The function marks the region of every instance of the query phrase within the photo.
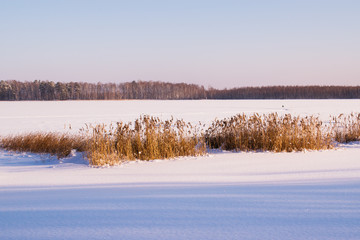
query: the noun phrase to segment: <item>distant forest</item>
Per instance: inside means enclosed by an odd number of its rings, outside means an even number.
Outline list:
[[[202,86],[193,84],[179,83],[173,83],[149,81],[135,81],[123,83],[96,83],[76,82],[62,83],[64,82],[42,81],[36,80],[32,82],[24,82],[13,80],[2,80],[0,83],[0,100],[10,101],[33,100],[109,100],[132,99],[161,99],[165,100],[169,99],[349,99],[360,98],[360,86],[277,86],[255,87],[244,87],[220,90],[212,88],[206,89]]]

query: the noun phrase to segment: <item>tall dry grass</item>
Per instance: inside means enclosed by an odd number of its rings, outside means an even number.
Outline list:
[[[158,118],[149,116],[142,116],[133,123],[118,122],[116,125],[112,125],[108,127],[102,124],[87,127],[86,132],[90,132],[90,137],[89,148],[87,155],[91,165],[97,166],[108,165],[115,165],[125,161],[138,159],[143,160],[170,158],[181,156],[191,156],[204,154],[206,149],[205,144],[201,135],[192,125],[181,120],[176,120],[172,119],[163,121]]]
[[[332,118],[332,130],[335,141],[342,143],[347,143],[353,141],[360,141],[360,113],[350,113],[352,114],[348,115],[341,114]]]
[[[300,151],[306,149],[327,149],[332,147],[332,139],[328,128],[323,125],[319,118],[311,116],[302,118],[298,116],[294,117],[289,114],[280,117],[277,113],[273,113],[261,115],[255,113],[250,116],[244,114],[240,114],[226,119],[214,121],[210,127],[205,131],[205,141],[210,148],[221,148],[225,150],[248,151],[252,150],[271,151],[279,152],[284,151],[290,152],[293,151]]]
[[[87,142],[83,136],[77,135],[73,135],[66,133],[62,133],[50,132],[46,133],[42,132],[31,132],[33,133],[28,133],[16,135],[11,135],[4,137],[0,138],[0,147],[4,149],[22,152],[44,153],[48,153],[52,155],[55,155],[59,158],[68,157],[73,149],[81,152],[85,151],[87,146]]]
[[[301,151],[307,149],[316,150],[333,148],[336,142],[360,141],[360,114],[341,115],[334,117],[329,124],[325,124],[317,117],[312,116],[302,117],[288,114],[281,116],[275,113],[261,115],[257,114],[249,115],[241,114],[221,120],[216,120],[207,128],[201,124],[196,125],[172,118],[164,121],[158,118],[149,116],[142,116],[133,122],[120,122],[108,126],[100,124],[94,126],[86,125],[77,136],[64,133],[45,133],[37,132],[4,137],[0,139],[0,147],[8,150],[25,151],[40,153],[49,153],[60,158],[68,156],[72,149],[84,152],[91,166],[117,165],[125,161],[138,159],[142,160],[163,159],[181,156],[191,156],[205,154],[207,148],[242,151],[267,151],[282,152]]]

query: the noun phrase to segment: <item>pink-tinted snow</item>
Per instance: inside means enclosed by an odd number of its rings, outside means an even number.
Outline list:
[[[0,239],[360,239],[360,142],[338,146],[335,150],[287,153],[251,152],[211,152],[206,156],[144,162],[130,162],[120,166],[105,168],[90,168],[79,152],[59,162],[54,156],[0,151]],[[71,123],[73,128],[83,122],[129,120],[136,118],[141,112],[164,117],[172,115],[183,118],[188,121],[211,121],[213,117],[224,117],[243,112],[266,112],[273,111],[303,114],[308,113],[325,117],[343,112],[359,111],[359,100],[301,101],[278,101],[184,101],[182,106],[180,101],[78,102],[28,102],[20,103],[0,102],[2,113],[0,119],[1,133],[6,133],[42,129],[62,130],[60,125]],[[106,109],[118,106],[119,111]],[[90,112],[93,106],[99,111]]]

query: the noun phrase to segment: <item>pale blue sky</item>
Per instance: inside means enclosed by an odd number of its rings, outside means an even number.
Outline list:
[[[217,0],[140,1],[136,0],[122,1],[38,0],[0,0],[0,79],[33,80],[108,82],[123,82],[135,80],[146,80],[193,83],[220,88],[243,86],[288,85],[360,85],[360,1],[354,0],[257,0],[239,1]]]

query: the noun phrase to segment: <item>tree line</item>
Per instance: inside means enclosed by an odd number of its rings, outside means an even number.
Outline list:
[[[6,101],[37,100],[109,100],[132,99],[213,99],[331,99],[349,99],[360,98],[360,86],[278,86],[256,87],[246,87],[227,89],[218,89],[212,88],[206,89],[202,86],[194,84],[178,83],[172,83],[152,81],[135,81],[123,83],[100,83],[72,82],[66,83],[62,82],[44,81],[36,80],[32,82],[27,81],[23,82],[14,80],[2,80],[0,83],[0,100]]]

